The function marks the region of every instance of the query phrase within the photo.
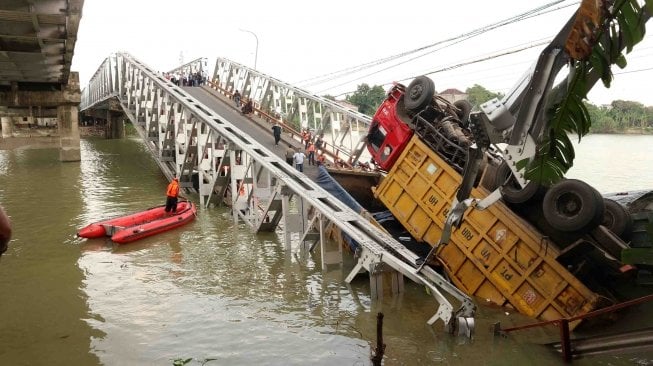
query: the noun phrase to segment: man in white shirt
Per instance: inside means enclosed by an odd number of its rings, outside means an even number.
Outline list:
[[[301,172],[303,172],[303,165],[305,157],[305,154],[299,149],[297,149],[297,151],[293,156],[294,161],[296,169]]]

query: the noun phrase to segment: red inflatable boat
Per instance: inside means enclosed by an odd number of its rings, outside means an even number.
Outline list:
[[[178,203],[176,213],[166,213],[164,205],[129,215],[93,223],[79,230],[77,236],[85,238],[97,238],[105,236],[110,236],[112,241],[119,243],[128,243],[149,236],[153,235],[181,226],[193,220],[196,215],[196,206],[191,202],[183,201]]]

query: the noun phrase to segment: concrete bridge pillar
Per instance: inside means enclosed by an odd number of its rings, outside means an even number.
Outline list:
[[[57,106],[57,112],[58,126],[60,137],[60,161],[65,162],[81,161],[80,150],[79,115],[80,90],[79,87],[79,76],[77,72],[70,72],[68,83],[63,90],[63,99],[65,102]]]
[[[80,149],[80,136],[78,124],[79,113],[77,105],[63,105],[57,107],[57,115],[60,138],[60,161],[65,162],[73,162],[81,160]]]
[[[106,135],[107,139],[116,139],[123,138],[125,134],[124,127],[124,120],[122,117],[122,113],[118,114],[115,112],[110,111],[112,110],[107,110],[107,114],[106,119],[107,119],[106,130]]]
[[[18,82],[11,82],[11,90],[0,92],[0,98],[1,114],[0,123],[3,138],[11,137],[14,128],[13,123],[13,118],[23,118],[30,125],[37,123],[33,112],[36,107],[41,118],[53,118],[56,112],[58,130],[60,155],[60,161],[80,161],[80,137],[78,123],[79,106],[81,99],[78,73],[72,71],[68,76],[67,84],[63,85],[58,83],[45,83],[46,85],[33,85],[27,90],[22,89]],[[52,139],[50,135],[44,136],[36,131],[22,131],[26,138],[26,144],[34,144],[46,148],[56,147],[57,141]]]
[[[8,138],[12,137],[12,129],[13,125],[11,117],[3,116],[4,117],[0,117],[1,128],[2,132],[2,138]]]

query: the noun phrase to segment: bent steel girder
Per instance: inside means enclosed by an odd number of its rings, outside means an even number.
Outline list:
[[[359,136],[352,136],[353,132],[360,132],[364,134],[371,122],[371,117],[343,106],[334,101],[313,94],[241,64],[224,58],[217,58],[212,82],[217,82],[220,88],[228,93],[232,93],[237,90],[246,98],[253,99],[258,108],[271,115],[277,115],[288,121],[298,121],[301,128],[309,128],[315,132],[330,131],[331,139],[330,143],[347,155],[351,155],[358,140]]]
[[[299,200],[306,211],[318,216],[319,230],[308,226],[300,237],[302,242],[319,235],[320,243],[324,241],[322,227],[328,222],[332,223],[358,243],[357,263],[345,281],[349,282],[362,270],[369,272],[372,289],[380,288],[383,272],[394,273],[393,281],[403,281],[403,275],[429,288],[439,305],[437,313],[428,321],[430,325],[438,319],[449,325],[454,316],[472,316],[475,308],[470,299],[430,268],[417,269],[418,256],[403,246],[388,234],[354,211],[239,129],[232,123],[199,102],[180,88],[127,53],[119,53],[107,59],[89,83],[80,110],[86,110],[109,98],[117,98],[124,112],[132,122],[157,163],[168,178],[178,174],[183,189],[187,192],[197,192],[202,205],[208,206],[210,202],[225,200],[231,205],[235,222],[241,219],[255,231],[274,231],[280,225],[288,232],[289,203],[291,198]],[[441,290],[447,291],[463,304],[455,314],[452,305],[442,294]]]

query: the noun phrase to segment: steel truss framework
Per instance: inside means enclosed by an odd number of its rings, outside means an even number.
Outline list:
[[[167,72],[168,74],[173,75],[189,75],[197,73],[208,76],[207,59],[203,57],[202,58],[198,58],[175,68]]]
[[[212,80],[222,90],[228,93],[232,93],[237,90],[246,98],[252,99],[258,108],[269,114],[278,116],[287,121],[299,121],[301,128],[308,128],[318,133],[328,131],[331,138],[330,143],[341,153],[350,157],[350,162],[356,161],[362,150],[359,135],[364,138],[371,122],[371,117],[364,114],[350,109],[334,101],[321,97],[238,63],[224,58],[217,58]]]
[[[312,248],[320,244],[323,265],[343,262],[340,254],[336,260],[326,244],[325,226],[330,222],[358,243],[355,266],[346,278],[347,283],[364,270],[369,273],[372,297],[381,297],[383,293],[382,280],[384,273],[391,275],[393,292],[400,292],[403,287],[403,275],[427,287],[439,304],[436,314],[427,321],[431,324],[440,319],[451,329],[457,322],[465,328],[476,308],[470,299],[428,266],[417,269],[418,257],[385,232],[332,196],[312,181],[237,128],[229,121],[212,111],[158,73],[128,54],[120,53],[111,56],[104,61],[82,94],[81,111],[98,107],[113,98],[117,99],[126,115],[131,121],[165,175],[170,179],[175,175],[179,176],[181,185],[187,192],[197,192],[202,206],[228,199],[235,220],[243,220],[255,231],[275,231],[278,225],[285,229],[286,247],[290,247],[289,223],[292,218],[306,213],[296,211],[290,201],[300,202],[307,212],[311,223],[305,231],[298,233],[302,243],[313,240]],[[450,302],[442,295],[441,289],[453,296],[462,304],[455,313]]]

